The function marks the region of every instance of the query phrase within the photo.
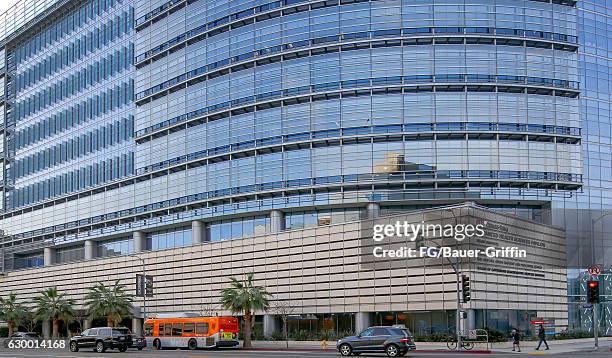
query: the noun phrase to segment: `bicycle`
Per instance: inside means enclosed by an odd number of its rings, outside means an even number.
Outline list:
[[[449,350],[456,350],[457,346],[457,339],[455,338],[450,338],[447,342],[447,346]],[[467,350],[472,350],[474,347],[474,343],[467,341],[462,341],[461,344],[462,349]]]

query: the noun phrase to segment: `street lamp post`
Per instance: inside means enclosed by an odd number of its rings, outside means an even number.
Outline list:
[[[129,256],[136,258],[140,260],[141,260],[142,266],[142,271],[143,279],[145,283],[144,285],[143,296],[143,318],[142,329],[142,333],[144,336],[144,327],[146,319],[147,300],[146,289],[146,278],[145,259],[140,256],[136,254],[130,254]]]

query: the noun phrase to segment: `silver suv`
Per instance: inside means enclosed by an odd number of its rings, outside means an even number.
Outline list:
[[[336,347],[342,356],[348,356],[352,354],[369,353],[385,353],[390,357],[399,357],[404,356],[407,352],[417,349],[409,332],[406,328],[379,326],[367,328],[358,335],[346,337],[338,340]]]

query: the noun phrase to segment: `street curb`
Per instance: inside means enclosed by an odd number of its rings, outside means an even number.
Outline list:
[[[261,347],[253,347],[249,348],[241,348],[242,351],[257,351],[280,352],[335,352],[335,349],[299,348],[288,348],[281,348],[273,349]],[[467,351],[469,350],[457,351],[441,349],[418,349],[410,352],[417,353],[431,353],[464,354],[490,354],[493,352],[490,350],[475,350]]]
[[[418,349],[412,352],[423,353],[435,353],[456,354],[490,354],[493,352],[490,350],[464,350],[460,351],[452,350],[443,350],[445,349],[435,350]]]

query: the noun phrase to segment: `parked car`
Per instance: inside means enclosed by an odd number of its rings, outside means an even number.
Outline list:
[[[146,338],[143,336],[133,336],[132,339],[132,343],[131,348],[135,348],[139,350],[143,350],[146,346]]]
[[[40,340],[40,336],[35,332],[15,332],[11,337],[5,338],[3,341],[3,346],[8,349],[8,344],[10,341],[25,340]]]
[[[117,349],[121,352],[125,352],[133,344],[131,332],[126,328],[121,328],[101,327],[99,328],[92,328],[85,331],[79,335],[71,338],[69,347],[72,352],[77,352],[82,348],[93,348],[95,352],[102,353],[109,349]]]
[[[367,328],[358,335],[346,337],[338,340],[336,347],[342,356],[349,356],[352,354],[357,355],[363,353],[385,353],[390,357],[400,357],[406,355],[408,352],[416,349],[412,336],[409,331],[405,328],[381,326]]]

